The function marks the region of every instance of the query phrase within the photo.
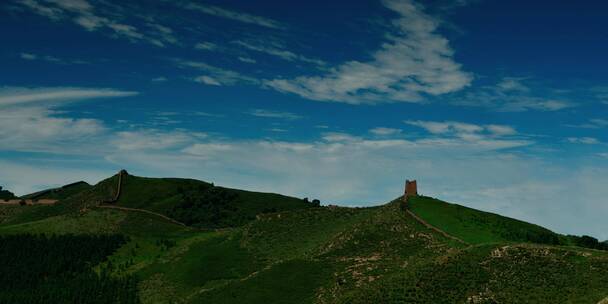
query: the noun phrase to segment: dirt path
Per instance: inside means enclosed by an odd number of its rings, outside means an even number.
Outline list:
[[[407,204],[407,194],[404,198],[404,202],[405,210],[410,216],[423,225],[428,228],[442,235],[447,238],[451,239],[463,244],[468,245],[470,245],[468,243],[457,237],[453,236],[442,230],[430,224],[423,219],[419,217],[410,210]]]
[[[186,227],[188,227],[187,225],[174,219],[173,219],[162,214],[147,210],[143,209],[132,208],[116,206],[112,205],[99,205],[98,208],[115,209],[119,210],[136,212],[145,213],[157,216],[162,218],[172,223]]]
[[[417,221],[426,227],[442,235],[447,238],[454,240],[463,244],[468,245],[468,243],[459,238],[456,237],[451,235],[440,229],[434,226],[433,226],[421,218],[416,215],[410,210],[409,209],[405,211]]]

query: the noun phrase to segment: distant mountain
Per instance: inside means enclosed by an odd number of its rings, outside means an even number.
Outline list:
[[[121,246],[93,268],[110,274],[108,283],[96,283],[88,278],[86,286],[119,286],[115,278],[126,279],[119,296],[108,292],[100,293],[115,303],[128,303],[137,298],[140,303],[587,303],[596,304],[608,297],[608,252],[584,247],[595,243],[586,237],[564,236],[533,224],[448,203],[425,196],[409,197],[406,205],[399,198],[382,206],[365,208],[321,207],[301,199],[275,194],[252,192],[225,188],[197,180],[172,178],[147,178],[130,175],[116,175],[61,200],[52,206],[0,206],[0,236],[43,233],[62,235],[124,235],[124,244],[110,243],[106,248]],[[18,291],[0,286],[0,301],[3,293],[11,297]],[[105,238],[90,240],[102,246]],[[119,178],[121,191],[117,198]]]

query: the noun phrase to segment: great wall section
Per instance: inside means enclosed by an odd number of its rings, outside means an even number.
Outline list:
[[[417,188],[417,181],[415,180],[412,181],[406,180],[404,195],[403,194],[402,208],[404,211],[418,222],[428,228],[440,234],[445,237],[466,245],[470,245],[468,243],[457,237],[453,236],[442,230],[430,224],[423,219],[418,216],[410,210],[408,202],[408,197],[414,197],[418,195]]]
[[[122,193],[124,189],[124,182],[128,176],[128,172],[124,169],[119,171],[118,175],[118,179],[117,188],[116,192],[112,199],[113,200],[101,202],[97,205],[97,208],[120,210],[130,212],[136,212],[148,214],[156,216],[161,218],[172,223],[183,226],[187,226],[187,225],[172,218],[166,216],[162,214],[151,211],[144,209],[124,207],[115,205],[119,200]]]

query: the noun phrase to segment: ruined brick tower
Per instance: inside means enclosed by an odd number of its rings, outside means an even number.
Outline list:
[[[417,184],[416,180],[411,180],[413,181],[407,180],[406,179],[405,187],[405,191],[404,195],[411,196],[417,196]]]

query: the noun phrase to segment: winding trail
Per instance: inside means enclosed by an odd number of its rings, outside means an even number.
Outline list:
[[[113,205],[109,205],[112,204],[117,203],[119,199],[123,189],[123,181],[128,174],[126,170],[120,170],[118,174],[118,181],[117,190],[112,200],[100,203],[97,207],[100,208],[121,210],[125,211],[136,212],[144,213],[160,217],[170,222],[181,226],[188,227],[187,225],[174,219],[162,214],[148,210],[135,208],[124,207]]]
[[[166,216],[162,214],[147,210],[143,209],[133,208],[123,207],[112,205],[99,205],[98,208],[115,209],[119,210],[136,212],[145,213],[157,216],[162,218],[172,223],[186,227],[188,227],[187,225],[172,218]]]

